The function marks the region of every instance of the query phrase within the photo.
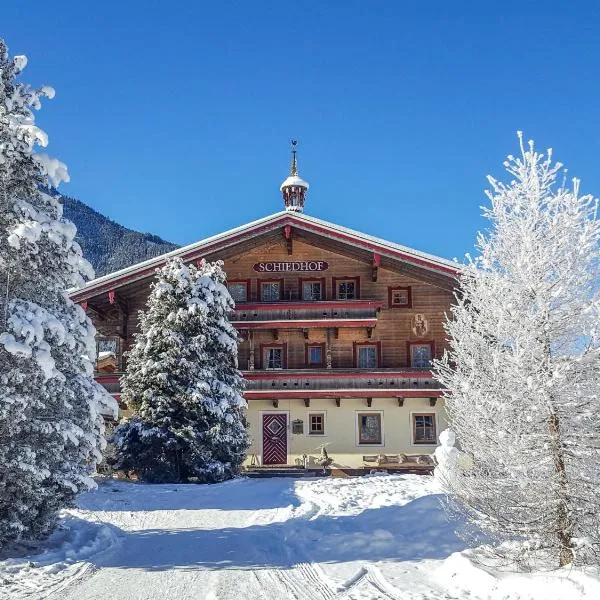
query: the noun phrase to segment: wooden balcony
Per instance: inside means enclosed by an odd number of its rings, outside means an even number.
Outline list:
[[[259,303],[242,303],[237,306],[231,317],[231,322],[238,330],[261,329],[303,329],[313,327],[363,327],[372,328],[376,326],[378,311],[384,304],[376,300],[347,300],[345,301],[287,301]]]
[[[337,399],[358,397],[362,398],[383,397],[396,397],[401,404],[405,397],[426,397],[434,400],[441,395],[443,391],[429,369],[382,369],[374,370],[342,369],[264,370],[242,371],[247,386],[243,396],[248,400],[268,399],[273,400],[288,398],[299,399],[308,399],[316,397]],[[121,373],[97,374],[95,379],[113,394],[119,394]]]
[[[244,395],[247,400],[256,399],[308,398],[315,397],[333,398],[352,397],[397,397],[399,401],[406,397],[421,397],[438,398],[443,391],[429,369],[382,369],[361,371],[357,369],[335,369],[307,370],[256,370],[243,372],[246,388]]]

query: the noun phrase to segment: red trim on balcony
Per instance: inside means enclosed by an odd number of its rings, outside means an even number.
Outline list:
[[[393,390],[365,389],[329,390],[291,390],[276,390],[270,391],[258,390],[256,391],[246,390],[243,395],[246,400],[265,400],[289,398],[292,399],[317,398],[321,399],[334,398],[365,398],[370,397],[379,398],[398,397],[411,398],[432,397],[439,398],[444,394],[444,390],[436,389],[418,390],[412,389],[397,389]]]
[[[364,346],[376,347],[377,361],[377,366],[374,368],[381,368],[382,364],[382,356],[381,343],[380,341],[372,342],[366,341],[368,342],[353,342],[353,362],[354,366],[358,369],[358,347]]]
[[[338,297],[338,283],[345,281],[353,281],[355,284],[355,293],[356,299],[360,298],[360,276],[347,276],[339,277],[335,276],[337,277],[332,277],[332,298],[337,301]],[[353,301],[351,300],[343,300],[346,301]]]
[[[305,363],[306,367],[311,369],[318,368],[324,368],[325,364],[325,360],[326,344],[317,342],[309,342],[305,344]],[[311,347],[321,347],[321,362],[317,364],[313,363],[309,363],[309,351]]]
[[[323,301],[327,298],[326,279],[325,277],[298,277],[298,284],[299,298],[301,298],[303,302],[319,302]],[[303,288],[304,283],[321,283],[321,299],[317,301],[313,301],[304,299]]]
[[[410,341],[406,342],[407,346],[407,362],[412,368],[412,356],[411,347],[418,345],[429,345],[430,347],[431,360],[435,359],[435,341],[430,340],[422,341]]]
[[[393,378],[402,379],[433,379],[432,371],[427,369],[410,371],[408,370],[391,370],[375,371],[360,369],[355,370],[339,369],[334,369],[317,372],[309,370],[288,369],[275,371],[266,370],[260,371],[243,371],[243,377],[248,380],[273,379],[306,379],[321,378],[340,379],[344,378],[361,379]]]
[[[294,308],[292,309],[306,309],[310,308],[314,309],[339,308],[382,308],[385,303],[379,300],[334,300],[312,301],[288,301],[284,300],[280,302],[267,302],[245,303],[235,310],[239,312],[243,310],[247,311],[264,309],[265,310]]]
[[[283,365],[283,369],[287,369],[287,343],[266,343],[260,345],[259,368],[266,373],[277,373],[281,370],[269,369],[264,369],[264,354],[265,350],[272,348],[280,348],[283,350],[282,357]]]
[[[388,307],[395,309],[408,309],[412,308],[412,286],[389,286],[388,289]],[[394,291],[399,291],[401,290],[407,292],[408,302],[407,304],[393,304],[392,300]]]
[[[286,329],[309,328],[346,327],[352,327],[356,328],[367,327],[375,327],[377,323],[377,319],[327,319],[296,320],[248,321],[231,321],[232,325],[237,329],[241,330],[250,329]]]

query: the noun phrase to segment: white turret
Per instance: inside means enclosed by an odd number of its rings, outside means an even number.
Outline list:
[[[290,174],[280,186],[280,190],[285,204],[286,210],[291,211],[303,212],[304,208],[305,196],[309,188],[309,184],[298,176],[296,149],[297,141],[292,139],[292,156]]]

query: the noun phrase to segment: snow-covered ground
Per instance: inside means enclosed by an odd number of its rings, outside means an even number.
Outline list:
[[[575,570],[525,575],[489,572],[475,566],[469,559],[469,551],[454,533],[455,523],[447,522],[433,478],[415,475],[393,476],[379,475],[361,478],[300,480],[282,479],[251,480],[241,479],[218,485],[147,485],[110,481],[80,498],[79,509],[65,512],[64,525],[38,553],[24,558],[10,558],[0,561],[0,597],[15,600],[25,598],[80,600],[106,599],[285,600],[357,600],[518,599],[560,600],[600,598],[600,579]]]

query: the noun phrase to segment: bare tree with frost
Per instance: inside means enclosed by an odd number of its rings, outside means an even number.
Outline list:
[[[115,408],[112,399],[93,379],[93,361],[95,357],[94,328],[82,309],[70,300],[66,290],[94,274],[74,241],[75,227],[63,218],[60,203],[40,190],[68,179],[66,166],[59,161],[34,151],[36,145],[46,146],[48,136],[36,126],[32,109],[39,109],[41,97],[53,98],[54,92],[49,86],[34,90],[16,79],[27,63],[24,56],[9,57],[6,46],[0,38],[0,547],[16,540],[38,538],[52,530],[59,509],[72,504],[77,492],[95,486],[91,477],[103,443],[103,421],[100,410],[109,412]]]
[[[490,231],[477,237],[478,258],[470,258],[460,278],[460,289],[445,328],[450,338],[449,352],[435,366],[438,379],[448,390],[445,396],[449,419],[463,456],[443,477],[446,488],[465,508],[473,524],[487,533],[514,559],[544,559],[561,566],[574,562],[597,562],[600,548],[600,351],[599,344],[600,302],[598,290],[600,225],[597,219],[597,200],[581,193],[578,179],[568,185],[560,175],[562,164],[553,164],[551,150],[545,155],[536,152],[532,142],[525,148],[520,134],[521,154],[504,162],[512,181],[505,183],[489,177],[491,189],[487,194],[491,204],[483,213],[491,222]]]

